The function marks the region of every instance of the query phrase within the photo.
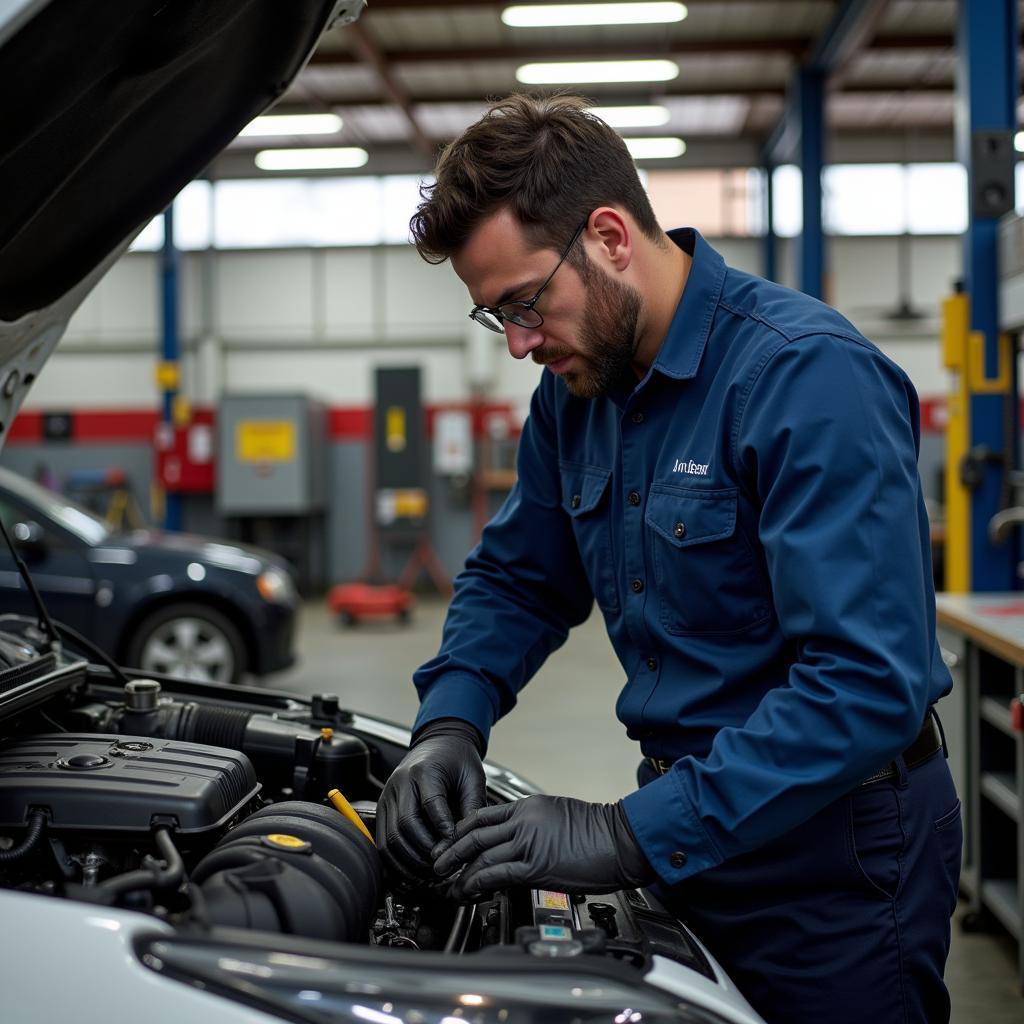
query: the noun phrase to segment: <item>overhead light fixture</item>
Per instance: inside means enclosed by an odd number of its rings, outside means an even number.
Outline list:
[[[537,27],[646,24],[679,22],[687,17],[687,9],[684,4],[676,2],[620,2],[616,3],[546,4],[517,5],[506,8],[501,16],[503,22],[510,27]]]
[[[333,148],[289,149],[269,149],[258,152],[255,157],[255,164],[262,170],[352,169],[364,166],[368,159],[368,151],[357,147],[339,147]]]
[[[539,63],[526,64],[517,69],[516,78],[520,83],[541,85],[548,84],[667,81],[679,75],[679,67],[674,61],[661,59],[643,60]]]
[[[342,128],[342,118],[332,112],[319,114],[267,115],[257,117],[239,132],[239,137],[258,137],[281,136],[335,134]]]
[[[686,151],[686,145],[683,139],[675,137],[648,137],[644,138],[628,138],[623,140],[634,159],[664,159],[682,156]]]
[[[589,112],[602,120],[612,128],[655,127],[666,124],[670,118],[670,112],[666,107],[658,105],[642,105],[638,106],[590,107]]]

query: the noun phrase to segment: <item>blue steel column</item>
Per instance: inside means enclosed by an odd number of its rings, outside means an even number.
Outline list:
[[[973,195],[974,175],[971,141],[975,131],[1014,130],[1016,123],[1018,21],[1016,0],[991,0],[985,3],[961,1],[958,6],[957,44],[958,50],[957,102],[955,128],[958,157],[968,170],[969,196]],[[970,328],[984,335],[986,378],[995,378],[999,370],[998,247],[997,218],[976,217],[969,200],[969,223],[964,242],[964,280],[970,304]],[[971,493],[971,587],[973,591],[1012,590],[1017,587],[1016,560],[1010,547],[993,547],[987,536],[987,524],[1001,506],[1001,475],[996,466],[986,469],[980,486]],[[1015,466],[1016,430],[1006,437],[1004,402],[1012,402],[1012,423],[1017,424],[1018,401],[1015,373],[1009,394],[972,394],[970,400],[970,448],[986,447],[994,452],[1004,452]]]
[[[774,191],[773,178],[775,167],[767,163],[762,169],[765,176],[764,200],[765,204],[765,217],[763,247],[763,275],[767,280],[778,281],[777,264],[777,239],[774,222]]]
[[[824,242],[822,224],[822,174],[824,158],[824,75],[815,70],[801,69],[798,79],[798,102],[801,132],[799,149],[802,178],[802,232],[799,240],[797,279],[800,290],[816,298],[822,298],[824,271]]]
[[[165,366],[177,367],[179,363],[180,345],[178,314],[178,285],[180,260],[174,237],[173,203],[164,211],[164,241],[161,264],[162,334],[162,359]],[[168,530],[180,531],[182,527],[182,499],[180,494],[165,493],[165,503],[164,527]],[[174,426],[174,403],[177,396],[177,385],[173,387],[164,387],[162,399],[162,421],[171,430]]]

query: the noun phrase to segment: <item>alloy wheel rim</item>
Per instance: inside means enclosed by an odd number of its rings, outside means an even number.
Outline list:
[[[228,682],[233,672],[234,660],[228,639],[221,630],[206,620],[195,617],[184,617],[171,620],[158,627],[145,642],[141,656],[142,668],[147,671],[170,675],[192,681],[211,682]]]

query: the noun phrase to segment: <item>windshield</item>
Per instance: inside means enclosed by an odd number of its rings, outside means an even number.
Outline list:
[[[0,470],[0,485],[15,498],[37,510],[42,520],[48,520],[62,527],[89,545],[102,544],[112,532],[104,520],[82,506],[31,481],[7,470]]]

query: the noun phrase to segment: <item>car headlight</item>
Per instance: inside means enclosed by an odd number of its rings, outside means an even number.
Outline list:
[[[280,570],[271,568],[266,570],[258,576],[256,583],[258,591],[263,599],[272,603],[290,603],[296,596],[295,587],[289,574]]]

